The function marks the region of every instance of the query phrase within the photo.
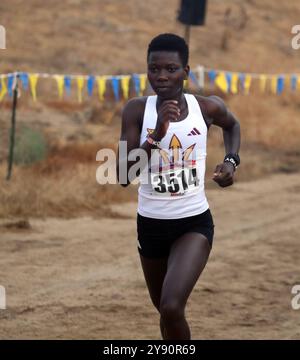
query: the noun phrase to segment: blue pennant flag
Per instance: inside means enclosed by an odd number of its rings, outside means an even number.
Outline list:
[[[283,76],[279,76],[277,79],[277,93],[278,95],[282,93],[284,88],[284,78]]]
[[[87,91],[89,96],[92,96],[94,84],[95,82],[95,77],[91,75],[88,77],[87,84]]]
[[[29,78],[27,73],[20,73],[19,75],[20,81],[21,79],[22,86],[24,90],[27,90],[29,85]]]
[[[239,76],[239,80],[241,84],[242,89],[244,89],[245,78],[245,74],[243,73],[239,73],[238,78]]]
[[[195,85],[199,87],[199,83],[195,74],[191,71],[190,70],[189,77]]]
[[[297,77],[296,75],[292,75],[291,78],[291,88],[294,92],[296,90],[297,86]]]
[[[137,96],[139,96],[140,92],[140,78],[137,74],[133,74],[133,79],[135,90]]]
[[[119,101],[119,78],[115,77],[113,77],[112,80],[112,85],[114,94],[117,101]]]
[[[226,77],[228,89],[228,92],[231,88],[232,73],[230,72],[226,72]]]
[[[8,78],[8,92],[9,96],[12,96],[13,94],[13,89],[14,77],[16,76],[12,75],[9,75]]]
[[[217,75],[217,74],[215,70],[211,70],[208,72],[208,76],[211,83],[214,84],[215,79]]]
[[[68,96],[69,94],[70,96],[71,90],[71,78],[69,76],[65,76],[64,79],[64,84],[65,90]]]

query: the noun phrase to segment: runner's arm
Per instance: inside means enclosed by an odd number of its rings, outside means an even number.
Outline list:
[[[120,146],[120,141],[118,147],[116,170],[118,182],[125,187],[129,185],[133,178],[129,179],[128,175],[131,167],[137,163],[140,159],[140,156],[135,160],[128,161],[128,154],[134,155],[134,150],[143,149],[147,155],[147,161],[142,164],[141,168],[139,168],[134,177],[138,176],[145,166],[147,165],[151,155],[151,150],[156,148],[155,145],[151,145],[147,140],[140,147],[140,131],[145,105],[145,100],[141,98],[133,98],[127,102],[123,110],[120,140],[127,143],[122,143],[122,148]],[[119,153],[120,148],[121,150],[126,146],[126,150]]]
[[[228,110],[223,101],[223,100],[216,96],[211,96],[206,98],[205,109],[206,115],[209,120],[210,124],[212,124],[221,127],[223,132],[224,145],[225,149],[225,155],[230,154],[238,154],[240,147],[240,125],[238,119]],[[229,162],[224,162],[217,165],[214,174],[213,180],[217,182],[221,187],[229,186],[233,184],[233,176],[235,169],[234,165]]]
[[[228,110],[224,103],[222,99],[216,96],[211,96],[207,99],[211,100],[210,104],[208,108],[208,114],[212,119],[212,124],[221,127],[223,131],[224,144],[225,148],[225,153],[227,154],[229,153],[238,154],[240,147],[240,126],[239,122],[235,116]]]

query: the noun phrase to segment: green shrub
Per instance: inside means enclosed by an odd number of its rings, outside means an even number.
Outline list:
[[[20,131],[16,137],[15,141],[14,156],[14,162],[17,164],[31,164],[42,160],[46,158],[47,154],[47,144],[44,135],[40,131],[34,130],[25,126],[20,129]]]

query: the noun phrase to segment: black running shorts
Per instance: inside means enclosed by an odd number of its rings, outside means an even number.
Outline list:
[[[158,258],[168,256],[172,245],[175,240],[184,234],[190,232],[195,232],[203,234],[207,238],[211,248],[212,246],[214,231],[214,225],[212,216],[209,209],[202,213],[194,216],[177,219],[158,219],[141,216],[138,212],[137,215],[137,228],[138,250],[141,255],[148,258]]]

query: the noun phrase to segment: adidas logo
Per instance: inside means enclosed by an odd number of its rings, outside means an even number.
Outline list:
[[[188,136],[199,135],[201,134],[198,129],[194,127],[192,131],[188,134]]]

